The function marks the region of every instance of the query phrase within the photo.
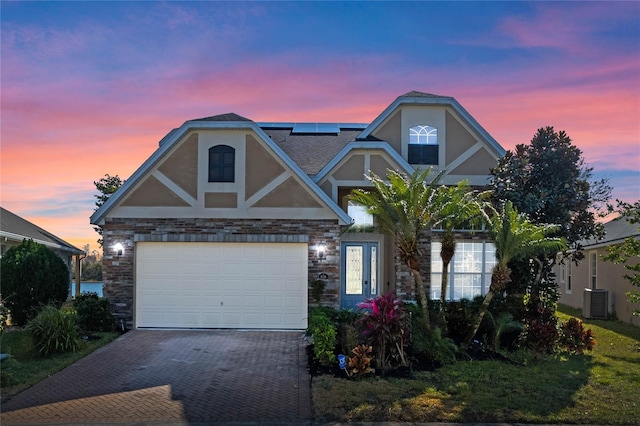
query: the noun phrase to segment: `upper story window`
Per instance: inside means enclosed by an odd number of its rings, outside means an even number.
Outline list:
[[[209,167],[208,182],[235,182],[235,149],[226,145],[218,145],[209,149]]]
[[[438,152],[439,148],[438,146],[437,129],[431,126],[425,125],[418,125],[410,128],[409,133],[408,160],[410,164],[419,164],[436,165],[439,163]]]
[[[373,216],[368,210],[366,206],[350,200],[347,205],[347,213],[354,221],[354,225],[366,227],[373,226]]]
[[[419,144],[436,145],[438,144],[437,137],[437,129],[433,127],[426,125],[419,125],[410,128],[410,133],[409,144]]]

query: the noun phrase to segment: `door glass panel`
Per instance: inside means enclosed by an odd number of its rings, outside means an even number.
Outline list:
[[[355,294],[362,294],[363,268],[363,247],[359,246],[348,246],[346,249],[346,275],[345,279],[346,283],[346,294],[350,295]]]
[[[377,294],[377,247],[372,245],[371,250],[371,271],[370,269],[371,284],[370,293],[372,296]]]

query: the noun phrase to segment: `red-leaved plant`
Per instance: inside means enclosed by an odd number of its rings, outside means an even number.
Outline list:
[[[570,318],[568,321],[563,323],[560,328],[560,344],[571,353],[579,354],[583,354],[585,350],[587,351],[591,351],[595,345],[596,342],[591,329],[585,330],[583,322],[575,318]]]
[[[400,299],[396,299],[394,292],[368,299],[357,305],[361,309],[366,310],[365,314],[357,322],[362,328],[362,334],[373,347],[377,367],[384,370],[408,365],[407,357],[405,352],[409,336],[409,329],[406,319],[406,312]]]
[[[526,321],[525,322],[525,329],[521,337],[525,346],[539,353],[551,354],[556,350],[556,346],[559,338],[559,334],[557,322],[557,318],[553,310],[546,308],[539,308],[536,312],[536,316]]]

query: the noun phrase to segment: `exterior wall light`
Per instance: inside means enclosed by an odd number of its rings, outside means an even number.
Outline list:
[[[317,250],[318,256],[319,259],[323,259],[326,250],[326,246],[323,244],[321,244],[317,246]]]
[[[117,243],[112,247],[116,254],[118,256],[122,256],[124,252],[124,247],[121,243]]]

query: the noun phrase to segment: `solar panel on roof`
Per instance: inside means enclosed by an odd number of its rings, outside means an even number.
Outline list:
[[[296,123],[292,131],[292,133],[316,133],[317,131],[317,124],[315,123]]]
[[[341,131],[337,123],[318,123],[318,132],[321,133],[328,133],[337,134]]]
[[[296,123],[291,133],[308,133],[331,134],[337,134],[340,132],[340,128],[337,123]]]
[[[294,127],[295,123],[291,122],[258,122],[257,125],[264,129],[282,129],[291,128],[291,129]]]

